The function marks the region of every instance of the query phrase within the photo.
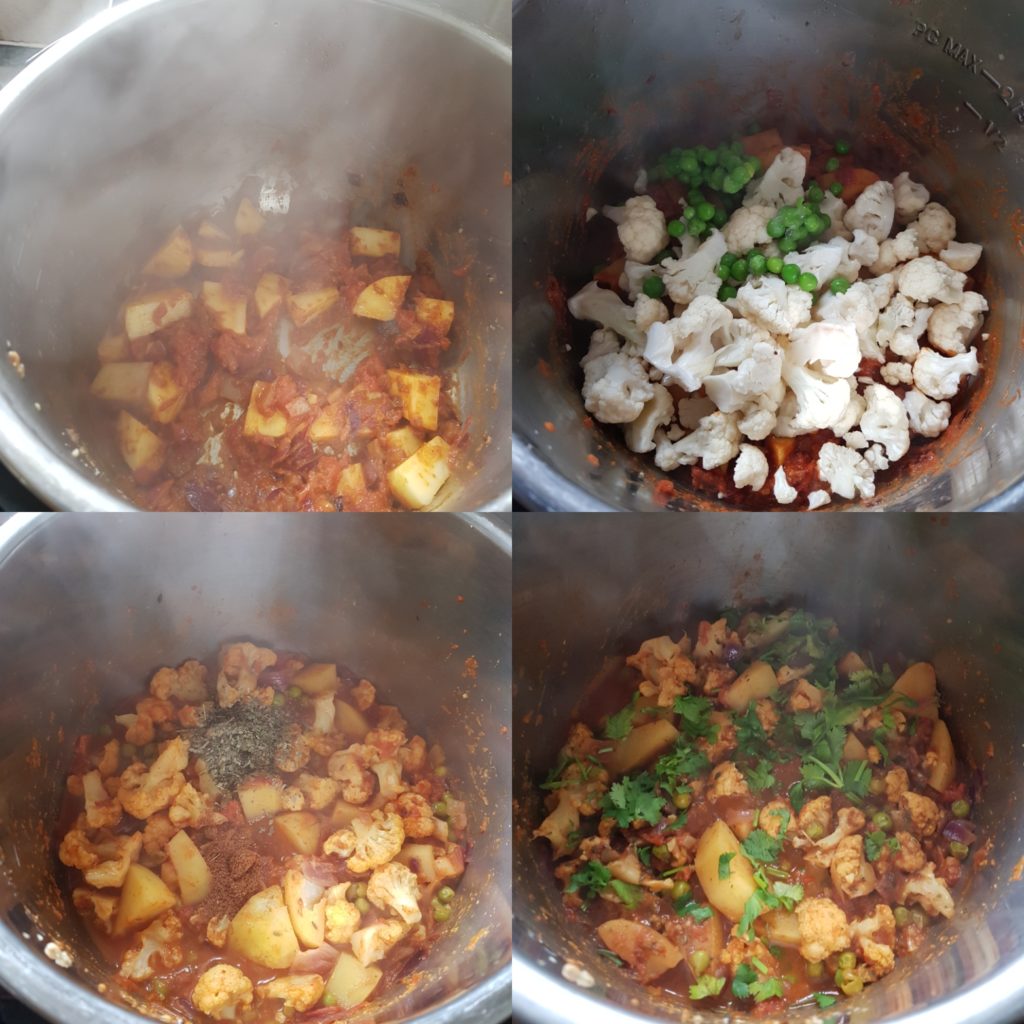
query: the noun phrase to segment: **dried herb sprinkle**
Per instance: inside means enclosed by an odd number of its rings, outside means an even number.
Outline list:
[[[287,721],[285,709],[274,705],[266,706],[250,701],[243,701],[230,708],[214,708],[207,712],[204,723],[188,733],[190,751],[203,760],[213,780],[222,790],[233,791],[240,782],[250,775],[268,772],[274,769],[274,754]]]

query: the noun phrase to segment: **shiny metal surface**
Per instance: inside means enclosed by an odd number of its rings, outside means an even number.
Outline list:
[[[998,366],[990,356],[981,391],[971,404],[965,423],[942,438],[933,463],[881,491],[875,507],[903,510],[1018,507],[1024,499],[1024,415],[1017,395],[1021,377],[1021,203],[1024,190],[1024,131],[1019,98],[1024,92],[1024,8],[989,0],[966,4],[937,0],[865,0],[855,4],[816,0],[738,5],[721,0],[634,0],[598,5],[582,0],[519,0],[514,15],[515,339],[514,484],[518,500],[532,507],[560,510],[659,510],[652,489],[665,476],[648,458],[627,452],[619,428],[584,425],[578,363],[590,328],[559,321],[548,298],[558,284],[572,295],[606,259],[607,250],[587,244],[584,211],[629,197],[638,168],[669,146],[726,138],[750,128],[776,126],[796,137],[820,131],[827,137],[849,137],[885,171],[907,169],[950,206],[958,218],[959,236],[984,243],[987,275],[983,285],[994,307],[985,327],[1000,339]],[[718,508],[716,500],[686,493],[680,507]]]
[[[481,9],[488,31],[426,0],[128,0],[54,43],[0,94],[0,336],[25,364],[24,381],[6,361],[0,367],[0,456],[33,491],[60,510],[115,510],[129,507],[107,472],[121,466],[108,416],[88,395],[96,344],[120,298],[124,280],[182,214],[228,196],[248,173],[282,175],[332,198],[352,201],[355,214],[387,204],[405,167],[417,166],[401,228],[412,252],[423,246],[438,257],[440,281],[458,304],[460,408],[469,425],[469,444],[440,507],[446,510],[504,510],[510,508],[510,192],[502,179],[510,164],[510,53],[494,2]],[[464,278],[449,272],[469,264]]]
[[[272,515],[144,516],[133,514],[15,516],[0,527],[0,642],[5,653],[0,720],[0,985],[57,1024],[138,1024],[140,1017],[101,998],[94,989],[111,971],[97,960],[57,884],[60,870],[51,838],[70,752],[78,732],[92,730],[108,717],[110,700],[139,691],[155,667],[191,656],[213,657],[223,640],[249,638],[343,662],[372,680],[418,731],[443,743],[458,786],[470,804],[473,844],[453,926],[427,955],[414,988],[398,987],[354,1016],[353,1021],[494,1024],[509,1013],[509,734],[509,640],[510,532],[500,518]],[[63,969],[47,960],[48,942],[73,953],[74,964]],[[465,662],[471,655],[479,662],[475,679]]]
[[[891,1021],[907,1024],[993,1024],[1019,1019],[1024,1002],[1024,883],[1011,880],[1024,854],[1024,829],[1019,800],[1024,786],[1022,697],[1019,681],[1024,664],[1024,544],[1020,517],[890,515],[828,519],[749,513],[726,517],[709,513],[625,520],[613,515],[518,516],[515,529],[516,575],[514,606],[514,794],[517,825],[514,856],[515,1013],[526,1024],[626,1024],[658,1017],[687,1022],[722,1021],[721,1016],[669,1007],[597,954],[598,942],[566,922],[543,844],[529,835],[543,815],[538,785],[554,762],[573,712],[648,636],[680,632],[690,616],[758,599],[792,601],[836,617],[847,636],[873,650],[888,647],[934,662],[960,756],[983,765],[987,785],[976,812],[982,831],[993,839],[992,857],[959,898],[956,917],[932,929],[922,950],[888,977],[819,1017],[849,1010],[850,1024]],[[566,958],[583,965],[597,981],[592,990],[577,988],[560,976]],[[787,1013],[787,1020],[810,1020],[813,1011]]]

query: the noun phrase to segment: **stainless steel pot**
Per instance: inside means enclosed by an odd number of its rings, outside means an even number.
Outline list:
[[[470,442],[442,508],[500,510],[510,507],[510,194],[503,177],[510,165],[510,48],[494,36],[421,0],[130,0],[58,41],[0,94],[0,336],[21,359],[24,379],[6,361],[0,371],[0,455],[21,480],[54,508],[80,510],[126,509],[111,472],[121,467],[108,416],[88,395],[97,341],[118,304],[125,278],[184,213],[227,197],[252,172],[287,178],[334,199],[351,201],[356,215],[383,205],[414,251],[424,246],[438,257],[441,283],[458,303],[460,408],[469,425]],[[397,208],[391,197],[401,186],[409,205]],[[466,277],[450,274],[468,263]]]
[[[510,534],[502,521],[483,517],[338,517],[97,515],[17,516],[0,528],[0,637],[5,653],[0,719],[0,984],[56,1024],[138,1024],[140,1017],[96,994],[101,983],[117,998],[117,981],[91,947],[60,886],[53,834],[69,757],[77,734],[94,730],[109,714],[109,702],[138,691],[155,667],[193,656],[211,656],[225,638],[249,638],[339,660],[371,679],[417,729],[443,743],[458,786],[467,796],[474,821],[473,844],[453,926],[427,955],[412,986],[398,986],[355,1016],[358,1021],[497,1022],[508,1016],[510,931],[509,891],[509,634]]]
[[[621,516],[520,516],[516,524],[516,579],[513,609],[516,834],[514,856],[515,951],[513,969],[516,1016],[529,1024],[638,1024],[653,1017],[688,1022],[722,1020],[722,1016],[672,1008],[598,955],[595,938],[567,923],[543,842],[531,840],[531,830],[543,816],[538,784],[554,762],[575,708],[586,706],[589,693],[624,669],[624,658],[647,636],[678,632],[692,615],[759,599],[796,602],[836,617],[850,640],[934,661],[959,752],[985,772],[986,786],[977,810],[982,829],[994,842],[991,858],[958,899],[957,916],[932,930],[921,952],[851,1002],[833,1008],[852,1024],[897,1020],[904,1024],[994,1024],[1019,1019],[1024,996],[1024,883],[1015,880],[1024,850],[1019,797],[1024,771],[1019,754],[1024,737],[1019,679],[1024,663],[1024,599],[1020,591],[1024,552],[1018,517],[967,515],[933,518],[900,515],[807,520],[778,514],[643,518],[643,528],[624,529]],[[583,990],[561,976],[567,960],[580,965],[594,977],[595,987]],[[786,1014],[794,1022],[816,1016],[807,1011]]]
[[[798,0],[784,4],[641,0],[599,5],[580,0],[551,3],[522,0],[515,10],[515,337],[514,487],[520,500],[533,507],[561,510],[658,510],[653,487],[665,477],[649,457],[629,453],[616,427],[584,427],[578,363],[589,331],[556,311],[608,255],[586,241],[585,210],[630,196],[637,170],[667,147],[730,137],[758,122],[798,137],[809,131],[850,138],[884,170],[906,169],[952,207],[961,237],[985,243],[985,289],[993,305],[986,327],[998,344],[983,354],[984,375],[963,416],[907,477],[881,490],[874,506],[900,510],[1014,508],[1024,497],[1024,430],[1020,402],[1022,311],[1019,282],[1024,222],[1020,207],[1024,164],[1024,81],[1016,47],[1024,29],[1022,9],[988,0],[966,5],[939,0],[868,0],[855,4]],[[713,509],[722,503],[683,489],[672,507]]]

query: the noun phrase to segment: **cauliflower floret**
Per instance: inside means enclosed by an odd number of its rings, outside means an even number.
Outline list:
[[[988,308],[987,300],[977,292],[965,292],[959,304],[941,304],[935,307],[928,323],[928,339],[931,345],[946,355],[953,355],[963,353],[979,332],[983,319],[983,314]]]
[[[248,1009],[253,1003],[253,985],[249,978],[238,968],[228,964],[218,964],[205,971],[200,977],[192,993],[192,1002],[197,1009],[217,1020],[235,1020],[240,1012]]]
[[[255,991],[258,999],[283,999],[283,1010],[308,1011],[319,1002],[323,994],[325,983],[323,978],[317,974],[299,974],[280,977],[258,984]]]
[[[366,711],[373,705],[376,699],[376,690],[373,684],[369,680],[361,679],[358,684],[352,687],[350,694],[351,702],[355,707],[361,711]]]
[[[656,452],[655,461],[659,468],[667,471],[682,465],[691,465],[700,460],[704,469],[710,469],[726,464],[734,458],[739,450],[740,435],[736,415],[715,412],[700,421],[698,429],[666,447],[659,446]]]
[[[373,770],[377,777],[381,798],[391,799],[397,796],[408,788],[402,781],[402,770],[400,762],[393,758],[379,760],[374,766]]]
[[[811,246],[802,252],[794,252],[787,257],[786,262],[796,265],[802,273],[809,272],[817,278],[819,289],[827,287],[829,281],[839,273],[841,265],[846,262],[850,244],[842,238],[836,238],[826,244],[819,243]],[[848,269],[852,270],[854,277],[860,265],[851,265]]]
[[[350,829],[344,829],[333,834],[324,841],[323,850],[325,855],[336,854],[346,860],[348,869],[355,874],[362,874],[391,861],[400,851],[405,838],[405,833],[401,817],[395,812],[374,811],[371,817],[359,816],[353,819]]]
[[[72,894],[72,903],[81,915],[90,917],[99,929],[106,935],[112,934],[115,919],[118,908],[118,897],[112,894],[108,894],[85,888],[76,888]]]
[[[748,356],[734,369],[706,377],[704,381],[705,391],[721,412],[725,413],[738,412],[759,396],[774,394],[778,389],[781,379],[783,356],[778,346],[772,340],[754,343]]]
[[[772,241],[766,231],[766,224],[776,215],[776,210],[773,206],[763,205],[742,206],[734,212],[722,230],[728,252],[735,254],[744,254],[759,245],[766,245]]]
[[[914,259],[902,266],[895,274],[900,293],[915,301],[924,303],[937,302],[956,304],[962,300],[966,278],[964,274],[953,270],[944,263],[929,255]]]
[[[898,766],[888,771],[884,779],[886,802],[893,805],[898,805],[902,795],[909,790],[909,778],[906,769]]]
[[[911,180],[908,173],[904,170],[893,181],[897,220],[903,225],[915,219],[929,201],[930,195],[926,187]]]
[[[206,685],[207,671],[206,666],[195,660],[188,660],[177,668],[165,667],[158,670],[150,681],[149,688],[153,697],[163,700],[167,700],[173,697],[184,703],[201,703],[209,699]]]
[[[819,453],[817,471],[820,478],[827,483],[832,493],[851,500],[858,495],[865,498],[872,498],[875,492],[874,473],[871,467],[859,453],[849,448],[829,442],[823,445]]]
[[[148,715],[136,713],[115,715],[115,721],[125,727],[124,742],[139,746],[144,746],[153,741],[155,737],[155,729],[154,722]]]
[[[848,947],[850,935],[846,914],[832,900],[825,898],[812,898],[801,901],[796,908],[796,912],[800,936],[799,950],[802,957],[812,963],[820,963],[834,953],[840,952]]]
[[[403,920],[408,925],[416,924],[423,918],[418,902],[420,893],[416,875],[406,865],[396,862],[392,862],[374,870],[369,880],[367,888],[367,899],[381,910],[390,910]]]
[[[533,833],[534,837],[547,839],[551,845],[556,858],[565,857],[573,851],[569,836],[578,830],[580,823],[580,808],[573,796],[564,788],[559,790],[548,802],[549,813]]]
[[[223,815],[214,810],[212,797],[199,792],[190,783],[186,783],[175,797],[168,810],[168,816],[171,824],[177,828],[191,827],[197,828],[224,823],[225,819]]]
[[[653,323],[665,323],[669,318],[669,313],[664,303],[657,299],[642,293],[637,296],[634,306],[637,328],[645,334]]]
[[[773,480],[773,495],[776,501],[780,504],[791,504],[798,498],[798,491],[790,485],[783,466],[779,466],[776,470]]]
[[[599,421],[607,423],[630,423],[639,416],[647,402],[654,397],[654,387],[640,358],[628,356],[616,346],[613,351],[607,351],[607,331],[594,332],[589,353],[580,361],[585,375],[582,392],[586,409]]]
[[[956,220],[950,212],[940,204],[930,201],[921,211],[914,225],[917,229],[921,252],[938,254],[956,237]]]
[[[665,384],[678,383],[689,392],[697,390],[714,368],[716,351],[728,342],[728,330],[733,318],[728,309],[714,297],[700,296],[691,302],[681,316],[663,323],[654,323],[648,331],[644,357],[650,364],[663,373]],[[653,398],[653,390],[645,399]]]
[[[929,837],[937,832],[941,823],[942,815],[939,806],[929,797],[918,794],[909,790],[900,795],[900,807],[909,814],[913,831],[923,837]]]
[[[796,820],[791,806],[785,799],[773,799],[764,805],[758,818],[759,827],[772,837],[778,837],[784,823],[787,836],[796,830]],[[775,720],[771,724],[771,729],[765,727],[765,731],[770,734],[778,723],[778,714],[775,710],[773,702],[768,697],[758,701],[756,705],[759,721],[763,712],[769,711]]]
[[[882,384],[872,384],[865,389],[866,408],[860,419],[860,429],[866,439],[871,442],[876,442],[884,446],[887,459],[891,462],[895,462],[904,456],[909,449],[910,442],[908,416],[907,412],[899,396]]]
[[[863,230],[858,228],[852,232],[852,238],[846,252],[846,257],[840,266],[838,272],[849,279],[857,275],[861,267],[870,266],[879,258],[880,248],[878,241]]]
[[[627,293],[630,302],[634,303],[634,317],[638,322],[638,300],[641,296],[648,298],[643,292],[643,285],[650,276],[660,276],[662,271],[660,267],[627,259],[624,263],[622,272],[619,278],[619,289]],[[642,331],[647,329],[637,322],[638,329]]]
[[[882,353],[875,342],[871,330],[879,319],[879,306],[874,293],[866,282],[856,282],[845,293],[835,294],[827,294],[821,298],[816,309],[816,317],[822,321],[851,323],[854,327],[860,343],[862,355],[872,358],[882,358]]]
[[[916,389],[934,400],[942,400],[954,397],[959,390],[961,378],[979,373],[979,366],[976,350],[972,348],[968,352],[949,357],[945,357],[931,350],[923,350],[914,364],[914,382]]]
[[[376,922],[354,933],[351,938],[351,946],[353,953],[360,963],[367,966],[382,959],[408,932],[409,926],[400,920],[389,919]]]
[[[775,435],[783,437],[793,437],[823,429],[834,429],[844,418],[854,392],[848,379],[832,379],[814,372],[809,368],[786,359],[783,366],[783,379],[790,389],[779,409],[775,430]]]
[[[769,465],[766,457],[760,449],[752,445],[744,444],[740,446],[740,451],[734,467],[733,478],[734,485],[738,488],[748,487],[754,490],[760,490],[765,484],[769,471]]]
[[[325,937],[328,942],[337,945],[349,943],[353,934],[358,930],[361,918],[360,910],[346,897],[351,883],[343,882],[328,888],[325,895]]]
[[[900,902],[905,903],[916,903],[930,916],[942,915],[948,918],[952,916],[954,911],[954,901],[944,880],[934,875],[934,864],[928,863],[925,868],[906,880],[901,891]]]
[[[88,827],[93,829],[112,828],[120,822],[122,815],[122,808],[116,798],[111,799],[99,771],[94,769],[82,777],[83,794],[85,802],[85,816]]]
[[[950,241],[940,253],[940,259],[954,270],[965,273],[970,272],[976,265],[980,259],[983,250],[981,244]]]
[[[263,693],[257,694],[257,678],[263,670],[277,664],[277,655],[271,650],[259,647],[247,642],[227,645],[221,649],[219,659],[220,670],[216,685],[218,704],[222,707],[231,707],[243,699],[256,696],[263,704]]]
[[[862,835],[851,835],[842,839],[836,849],[830,865],[830,874],[835,887],[851,898],[864,896],[873,891],[877,881],[875,871],[864,857],[864,840]]]
[[[948,428],[951,409],[949,402],[935,402],[914,388],[903,396],[903,403],[907,411],[910,429],[916,434],[927,437],[937,437]]]
[[[320,810],[326,807],[336,799],[340,788],[336,780],[329,778],[323,778],[305,773],[301,773],[297,780],[297,784],[304,796],[308,807],[312,810]]]
[[[841,808],[838,813],[836,826],[832,833],[815,842],[808,850],[806,857],[807,861],[817,867],[829,868],[840,843],[845,839],[852,836],[863,828],[866,820],[863,813],[855,808]],[[800,845],[806,845],[803,841]]]
[[[741,434],[752,440],[762,440],[768,437],[775,428],[778,420],[778,410],[785,394],[785,385],[780,381],[778,388],[772,393],[759,396],[744,407],[739,414],[738,427]]]
[[[864,190],[857,198],[844,217],[844,224],[850,231],[860,228],[880,243],[888,237],[892,227],[896,210],[893,184],[878,180]]]
[[[762,276],[750,280],[741,286],[734,301],[740,315],[773,334],[789,335],[796,328],[810,322],[813,297],[799,288],[787,286],[780,277]]]
[[[364,748],[357,746],[334,752],[330,757],[328,763],[328,773],[332,779],[339,783],[341,795],[346,802],[359,805],[365,804],[373,795],[375,776],[366,767],[365,759],[361,755]]]
[[[644,345],[644,335],[636,326],[634,308],[628,305],[612,290],[600,287],[595,281],[591,281],[575,295],[568,300],[568,308],[571,315],[577,320],[587,320],[600,324],[602,328],[639,346]],[[591,349],[593,354],[593,335]]]
[[[802,153],[786,146],[778,154],[760,179],[756,179],[749,184],[742,204],[746,207],[768,206],[776,208],[793,204],[803,196],[803,183],[806,172],[806,160]]]
[[[180,945],[183,933],[181,921],[172,913],[168,913],[147,926],[138,936],[132,947],[124,954],[118,973],[121,977],[135,981],[144,981],[154,977],[157,967],[153,960],[158,960],[164,970],[171,970],[183,962],[183,952]]]
[[[795,329],[791,334],[787,360],[796,365],[806,366],[834,378],[848,378],[856,372],[861,360],[856,328],[848,322],[813,322],[807,327]]]
[[[820,211],[830,218],[830,225],[822,236],[826,241],[836,237],[851,240],[854,236],[845,226],[843,220],[848,208],[846,203],[841,198],[826,190],[819,205]]]
[[[124,809],[133,817],[144,820],[154,813],[168,807],[185,785],[184,771],[188,763],[188,742],[179,736],[168,742],[148,771],[140,764],[132,764],[121,775],[117,797]]]
[[[722,283],[714,271],[727,249],[724,237],[720,231],[713,229],[710,235],[691,255],[679,260],[668,258],[662,261],[663,279],[669,296],[673,302],[685,305],[691,303],[699,297],[714,297]]]
[[[279,771],[286,773],[296,772],[304,768],[309,761],[312,752],[310,742],[301,725],[292,722],[283,729],[281,738],[275,750],[274,762]]]
[[[671,707],[676,697],[686,694],[687,686],[697,681],[697,669],[689,655],[690,642],[685,635],[677,642],[673,642],[668,635],[645,640],[637,652],[626,659],[627,666],[638,669],[644,677],[639,686],[640,695],[647,697],[657,697],[658,707]],[[569,767],[563,777],[569,776],[573,766]],[[592,770],[588,770],[588,779],[594,777]],[[596,809],[583,812],[596,813]]]
[[[211,918],[206,927],[206,940],[213,946],[218,949],[226,946],[231,920],[230,915],[223,915],[218,918]]]
[[[313,698],[314,718],[311,729],[314,733],[323,734],[329,734],[333,730],[336,707],[333,693],[324,693]]]
[[[624,430],[627,447],[632,451],[639,453],[649,452],[655,448],[654,434],[659,427],[667,426],[672,420],[675,410],[674,400],[667,388],[660,384],[653,384],[653,397],[645,403],[639,415],[632,422],[625,425]]]
[[[711,773],[705,795],[707,799],[712,800],[737,795],[745,795],[749,793],[748,785],[742,774],[732,761],[724,761],[716,766]]]
[[[911,833],[904,831],[899,831],[894,835],[899,844],[899,849],[894,852],[892,859],[896,867],[903,871],[910,873],[919,871],[925,867],[926,857],[919,842]]]
[[[880,347],[887,347],[896,354],[911,360],[919,353],[918,340],[925,329],[932,315],[932,307],[925,306],[918,308],[903,295],[896,295],[880,314],[875,337]]]
[[[890,362],[881,367],[880,374],[884,382],[890,386],[894,386],[902,384],[907,385],[912,385],[913,379],[913,369],[911,364],[903,362]]]
[[[799,829],[806,833],[810,827],[819,831],[819,837],[824,837],[832,827],[832,813],[831,798],[826,795],[809,800],[801,809],[798,815],[797,822]],[[820,691],[814,688],[818,694],[819,708],[823,699]]]
[[[641,263],[647,263],[668,244],[669,238],[666,228],[665,216],[659,209],[654,199],[649,196],[634,196],[627,200],[624,207],[624,215],[617,225],[617,232],[628,259]]]
[[[896,922],[891,908],[885,904],[878,904],[870,916],[851,922],[850,929],[854,947],[862,962],[858,969],[858,974],[867,982],[875,981],[892,971],[895,965],[895,958],[893,949],[896,939]]]
[[[711,712],[711,724],[717,726],[717,735],[712,743],[706,738],[698,739],[697,746],[713,765],[717,763],[737,748],[737,736],[735,726],[727,714],[719,712]]]
[[[917,258],[920,254],[916,227],[912,226],[900,232],[892,239],[885,239],[880,242],[878,258],[872,263],[870,269],[873,274],[878,275],[891,271],[899,264]]]

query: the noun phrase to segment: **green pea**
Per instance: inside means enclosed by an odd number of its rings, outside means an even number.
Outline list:
[[[746,164],[751,171],[752,176],[756,175],[762,171],[763,167],[762,163],[759,158],[755,156],[747,157]]]
[[[274,694],[273,701],[273,705],[277,707],[282,707],[285,703],[286,699],[283,693],[278,692]]]
[[[836,156],[828,159],[825,165],[826,171],[830,173],[835,172],[839,168],[840,162]]]
[[[691,893],[692,889],[691,885],[685,880],[679,879],[674,884],[671,891],[673,900],[678,900],[687,896]]]
[[[449,904],[455,899],[455,892],[450,886],[442,886],[437,893],[437,899],[443,904]]]
[[[728,285],[724,285],[720,287],[717,298],[718,297],[719,301],[724,302],[737,296],[738,290],[736,287]]]
[[[949,845],[949,851],[951,855],[962,861],[966,859],[970,852],[969,848],[966,844],[956,841],[952,841]]]
[[[841,182],[835,181],[829,186],[829,190],[834,196],[839,197],[842,195],[844,188]]]
[[[717,157],[714,152],[704,145],[700,145],[695,148],[695,153],[700,163],[708,167],[714,166],[717,162]]]
[[[689,234],[694,237],[699,237],[706,229],[707,225],[701,218],[695,218],[689,222],[688,229]]]
[[[644,280],[642,287],[643,293],[649,297],[657,299],[662,297],[665,293],[665,286],[662,278],[656,275],[652,275]]]
[[[799,225],[803,218],[802,208],[794,206],[788,206],[783,208],[777,216],[786,229]]]
[[[847,279],[840,277],[836,277],[829,283],[829,289],[832,294],[843,294],[850,288],[851,284]]]
[[[824,828],[818,821],[811,821],[805,829],[807,836],[813,841],[820,839],[824,834]]]
[[[720,263],[716,269],[716,275],[723,281],[728,281],[731,276],[731,268]]]
[[[686,206],[683,211],[683,216],[686,221],[690,221],[697,217],[697,211],[695,207],[691,206]]]
[[[696,157],[693,153],[686,153],[681,159],[680,163],[681,169],[684,174],[691,175],[699,173],[700,169],[699,163]]]
[[[748,265],[746,259],[741,257],[735,261],[731,269],[731,274],[734,279],[742,282],[747,277],[748,271]]]
[[[779,257],[769,257],[766,261],[766,267],[769,272],[776,275],[780,273],[785,262]]]
[[[819,979],[824,976],[825,970],[823,963],[819,962],[808,962],[805,969],[808,976],[813,979]]]
[[[687,197],[689,204],[696,207],[707,200],[702,192],[698,187],[690,190]]]
[[[815,237],[823,233],[827,226],[826,221],[820,216],[813,213],[805,219],[804,226],[811,236]]]
[[[722,208],[716,208],[714,215],[711,222],[717,227],[721,227],[728,221],[729,217],[728,213]]]
[[[691,954],[690,959],[690,965],[695,976],[700,976],[707,970],[710,965],[710,955],[706,950],[698,949]]]
[[[845,140],[837,140],[834,146],[835,152],[840,155],[847,155],[850,151],[850,143]]]
[[[292,685],[286,690],[287,697],[294,700],[302,696],[302,690],[298,686]]]
[[[671,851],[667,845],[662,844],[653,847],[653,852],[654,856],[660,859],[669,859],[671,855]]]
[[[680,810],[687,810],[690,806],[692,802],[692,794],[688,792],[681,792],[674,795],[673,800],[674,806]],[[729,290],[729,286],[723,286],[719,292],[719,299],[723,301],[721,291]],[[728,297],[734,297],[737,293],[736,288],[731,288],[732,295]]]
[[[353,900],[366,897],[368,889],[368,883],[364,882],[358,882],[351,885],[348,891],[348,894],[351,900]]]
[[[712,204],[705,201],[699,204],[697,211],[700,218],[706,222],[711,221],[715,213],[715,208]]]
[[[668,222],[666,230],[671,237],[678,238],[685,234],[686,226],[683,222],[678,219],[674,219]]]
[[[435,768],[434,773],[436,776],[442,778],[447,776],[448,772],[448,767],[444,765],[440,765]],[[660,281],[662,279],[658,278],[656,279]]]
[[[801,290],[811,293],[817,289],[818,283],[816,276],[809,272],[805,272],[799,275],[798,284]]]
[[[962,799],[954,802],[951,807],[951,810],[955,818],[965,818],[970,814],[971,806],[967,801]]]
[[[873,795],[881,795],[885,790],[885,784],[883,779],[878,777],[873,777],[869,784],[869,792]],[[846,287],[850,287],[848,283]],[[840,289],[844,291],[847,289]]]
[[[170,991],[167,982],[162,979],[157,979],[153,985],[153,989],[156,996],[161,999],[165,999]]]
[[[451,907],[441,904],[435,903],[433,906],[433,917],[436,922],[443,922],[448,920],[451,916],[452,911]]]
[[[863,981],[859,976],[852,972],[846,972],[842,982],[837,981],[838,986],[844,995],[851,997],[859,993],[863,990]]]
[[[98,735],[105,738],[109,738],[113,732],[112,727],[108,724],[104,724],[99,727],[98,731]]]
[[[360,897],[353,902],[360,914],[365,914],[369,913],[371,906],[367,899]]]
[[[445,800],[435,802],[432,806],[432,810],[435,816],[442,818],[447,818],[448,812],[447,800]]]
[[[873,815],[872,820],[873,824],[879,829],[883,831],[891,830],[893,823],[892,817],[886,811],[879,811]]]
[[[838,958],[838,965],[840,969],[847,970],[853,970],[857,965],[857,957],[852,951],[848,950],[841,953]]]
[[[331,1007],[337,1005],[337,998],[332,992],[326,992],[321,999],[321,1004],[325,1007]]]
[[[816,183],[812,183],[812,184],[807,191],[806,196],[809,201],[813,203],[819,203],[823,199],[824,193],[820,186]]]
[[[767,260],[763,254],[757,253],[749,257],[748,262],[748,269],[751,274],[759,275],[764,273],[767,267]]]
[[[785,232],[786,225],[780,217],[776,216],[770,220],[766,226],[766,231],[770,238],[780,238]]]
[[[793,239],[789,237],[784,237],[778,240],[778,244],[780,251],[784,254],[789,254],[796,250],[797,246],[797,242]]]
[[[738,255],[727,252],[721,256],[720,265],[731,267],[738,257]]]
[[[902,927],[906,925],[910,919],[910,914],[906,907],[902,906],[896,906],[893,910],[893,915],[897,926]]]
[[[800,275],[800,269],[797,265],[789,263],[785,263],[781,269],[780,275],[785,283],[790,284],[796,284]]]

